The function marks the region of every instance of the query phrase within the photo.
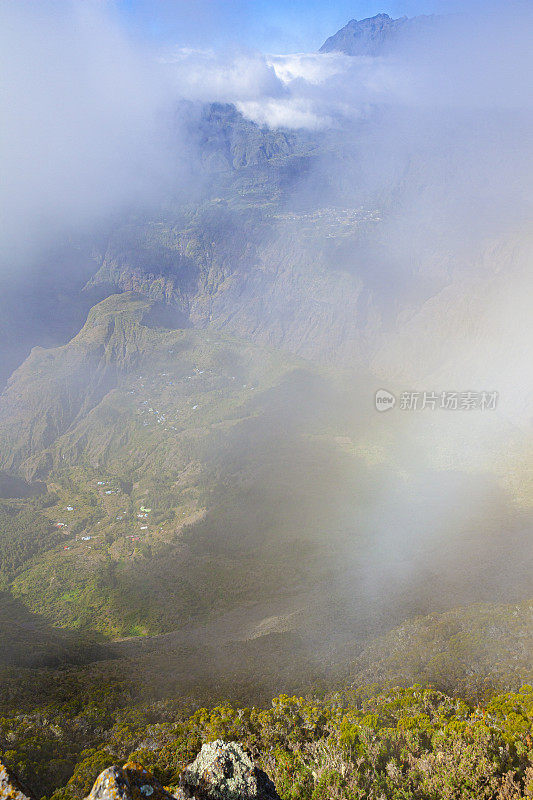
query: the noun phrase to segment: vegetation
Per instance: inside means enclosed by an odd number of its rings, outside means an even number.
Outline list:
[[[14,506],[0,503],[0,579],[8,580],[13,577],[21,566],[35,555],[43,552],[55,546],[59,540],[59,535],[46,517],[27,508],[18,509]]]
[[[38,473],[46,483],[40,496],[18,501],[18,514],[39,514],[34,532],[25,537],[5,528],[10,541],[4,585],[33,612],[42,614],[61,628],[94,630],[109,637],[158,634],[246,601],[277,597],[282,592],[294,592],[324,572],[314,544],[344,504],[356,504],[350,467],[334,438],[341,421],[338,376],[277,352],[204,331],[172,330],[153,324],[153,302],[133,293],[108,298],[91,310],[86,326],[67,346],[53,350],[35,349],[0,402],[0,451],[9,463],[33,478]],[[53,526],[54,536],[42,536],[42,526]],[[14,551],[24,540],[25,550],[16,557]],[[339,518],[340,537],[347,525]]]
[[[0,683],[0,752],[40,796],[79,800],[105,765],[133,757],[170,786],[204,741],[219,737],[242,741],[274,779],[284,800],[488,798],[514,800],[530,796],[533,689],[496,697],[480,706],[496,686],[510,687],[529,678],[531,646],[531,604],[478,606],[420,618],[425,609],[465,605],[494,594],[494,564],[509,564],[507,583],[501,578],[502,602],[524,595],[531,576],[520,545],[527,532],[505,537],[488,535],[501,521],[483,502],[479,516],[469,515],[467,528],[428,542],[419,534],[402,542],[417,567],[416,582],[388,582],[384,608],[366,608],[372,566],[375,487],[386,484],[395,466],[366,455],[361,443],[373,439],[358,415],[357,385],[340,374],[208,331],[170,330],[160,325],[151,302],[133,293],[109,298],[92,309],[86,326],[70,344],[52,351],[34,350],[2,398],[0,427],[4,467],[35,482],[5,483],[0,508],[1,623],[11,645],[0,656],[4,671]],[[304,700],[289,693],[319,686],[322,679],[336,686],[380,680],[381,693],[367,689]],[[317,646],[321,633],[340,644],[343,685]],[[433,501],[411,479],[410,518]],[[335,597],[330,576],[339,577],[349,588]],[[443,691],[464,690],[463,701],[428,687],[433,682]],[[383,689],[421,679],[426,688]],[[267,710],[261,704],[282,688],[286,691]],[[389,633],[369,642],[378,626]],[[231,701],[208,711],[223,696]],[[399,495],[407,484],[398,478]]]
[[[532,680],[533,636],[532,615],[533,601],[509,605],[479,604],[408,620],[386,634],[372,640],[358,655],[353,665],[351,678],[355,686],[371,681],[407,685],[415,681],[434,684],[448,691],[462,692],[467,695],[483,692],[484,682],[501,691]]]
[[[110,702],[116,701],[112,687],[84,708],[70,708],[70,716],[51,707],[44,713],[0,719],[0,745],[9,766],[16,769],[39,792],[58,800],[79,800],[87,794],[98,774],[109,764],[133,759],[147,766],[164,785],[175,785],[182,768],[193,759],[204,742],[219,739],[241,741],[273,779],[283,800],[411,800],[519,800],[533,796],[533,687],[524,685],[519,691],[494,696],[482,705],[471,704],[428,687],[418,685],[376,693],[372,687],[363,687],[356,693],[317,697],[277,696],[269,708],[235,708],[229,702],[186,715],[170,702],[110,712]]]
[[[474,503],[475,477],[461,476],[462,493],[470,499],[464,531],[445,515],[434,540],[426,536],[427,509],[440,502],[439,482],[446,480],[446,473],[432,476],[428,493],[424,474],[402,477],[406,464],[396,464],[393,448],[377,445],[384,431],[381,422],[360,411],[369,404],[366,378],[354,378],[265,347],[256,346],[211,330],[174,329],[157,317],[158,304],[134,292],[111,296],[91,309],[85,327],[67,345],[53,349],[34,348],[0,399],[0,457],[4,468],[35,482],[39,478],[39,495],[6,500],[17,513],[6,519],[6,561],[2,584],[33,613],[43,614],[53,626],[95,632],[111,638],[159,635],[196,621],[198,623],[249,602],[269,602],[288,594],[331,593],[327,581],[335,574],[346,589],[349,608],[358,608],[359,618],[348,630],[357,639],[358,629],[373,627],[365,619],[370,571],[391,571],[383,631],[408,617],[487,599],[504,602],[529,595],[531,569],[523,556],[529,546],[527,526],[515,521],[513,508],[504,511],[489,508],[484,494]],[[409,586],[393,584],[399,570],[391,552],[391,564],[376,566],[375,515],[380,502],[375,487],[393,483],[399,499],[388,510],[391,532],[403,540],[406,556],[417,567]],[[502,597],[495,596],[494,569],[503,562],[509,569],[501,576]],[[501,537],[504,524],[512,535]],[[436,580],[435,563],[442,565]]]

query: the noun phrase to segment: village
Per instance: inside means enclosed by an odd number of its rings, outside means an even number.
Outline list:
[[[210,401],[219,402],[222,397],[228,395],[228,390],[238,400],[239,391],[252,392],[257,388],[249,383],[241,383],[236,375],[225,376],[210,369],[201,369],[196,365],[190,370],[190,374],[173,376],[168,372],[163,372],[153,377],[138,376],[131,389],[127,390],[127,395],[134,398],[136,415],[142,418],[142,427],[160,426],[163,431],[177,431],[189,422],[191,412],[207,408]],[[157,392],[159,397],[154,397]]]
[[[59,615],[62,625],[76,627],[91,623],[107,635],[143,635],[136,626],[144,602],[138,593],[128,601],[136,613],[112,605],[121,587],[133,585],[140,574],[149,576],[159,563],[182,563],[189,557],[190,535],[196,525],[201,525],[212,502],[212,476],[206,475],[206,454],[221,437],[232,436],[232,429],[251,417],[264,401],[264,392],[292,368],[292,361],[260,351],[243,349],[241,343],[229,337],[180,330],[158,332],[159,341],[133,369],[123,371],[118,382],[90,414],[89,439],[82,429],[84,454],[80,459],[78,430],[68,431],[58,452],[57,463],[44,486],[46,501],[40,507],[41,516],[50,523],[50,546],[18,580],[30,604],[37,586],[46,594],[46,613]],[[111,611],[104,611],[105,603],[111,603]]]
[[[135,557],[136,551],[140,544],[159,540],[163,537],[171,541],[177,526],[182,526],[185,518],[194,517],[194,509],[189,506],[175,510],[181,519],[172,525],[169,520],[155,522],[152,508],[140,502],[136,505],[115,483],[112,478],[101,478],[94,482],[104,510],[100,518],[83,526],[83,530],[79,531],[80,519],[84,519],[83,514],[84,508],[73,505],[67,505],[63,507],[65,513],[61,520],[56,520],[53,525],[65,538],[65,543],[60,548],[65,554],[82,557],[89,555],[89,551],[94,551],[95,556],[100,552],[113,550],[118,557]],[[112,497],[115,503],[109,504]],[[72,522],[67,520],[72,516]]]
[[[298,224],[298,233],[300,237],[307,227],[316,236],[317,231],[321,232],[327,238],[342,238],[349,236],[369,225],[378,224],[382,219],[381,212],[377,209],[368,209],[361,206],[357,208],[322,208],[307,212],[297,213],[293,211],[274,214],[274,218],[282,222],[294,222]]]
[[[162,506],[149,481],[133,482],[94,464],[69,469],[66,465],[59,470],[47,487],[55,499],[44,511],[60,538],[55,552],[85,569],[108,555],[117,560],[145,557],[157,543],[173,542],[185,524],[202,514],[196,495],[175,489],[174,500],[165,499]],[[149,369],[126,376],[124,384],[110,395],[110,402],[119,410],[132,443],[142,452],[162,442],[179,449],[179,438],[185,431],[216,424],[223,407],[225,413],[233,406],[237,409],[257,392],[261,382],[256,375],[252,383],[249,371],[236,361],[218,362],[209,346],[202,358],[195,361],[176,358],[176,346],[163,347]]]

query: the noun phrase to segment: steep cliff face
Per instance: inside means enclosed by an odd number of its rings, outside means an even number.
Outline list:
[[[372,212],[325,209],[318,212],[266,214],[259,211],[236,211],[214,206],[181,228],[162,223],[149,225],[128,235],[127,231],[120,232],[111,242],[91,286],[110,284],[121,290],[135,290],[174,306],[187,324],[201,328],[209,327],[310,358],[356,366],[363,358],[363,342],[375,338],[383,309],[371,298],[362,273],[369,271],[363,253],[357,253],[358,243],[376,222]],[[351,247],[356,248],[352,261],[348,256]]]
[[[165,327],[171,320],[161,304],[138,293],[127,292],[110,297],[92,309],[82,330],[67,345],[51,350],[35,348],[28,359],[13,375],[0,401],[0,438],[2,442],[2,462],[6,469],[22,468],[30,479],[62,463],[75,465],[82,456],[96,466],[125,457],[127,448],[131,457],[144,436],[163,445],[165,432],[172,433],[167,448],[175,441],[175,457],[179,460],[179,441],[185,430],[193,426],[207,434],[217,424],[231,426],[233,421],[279,411],[279,423],[286,415],[293,416],[290,401],[292,391],[296,403],[308,381],[316,384],[316,395],[308,395],[309,411],[319,407],[330,390],[317,369],[293,358],[227,337],[196,330]]]
[[[472,264],[480,254],[456,252],[435,234],[426,243],[412,220],[403,220],[396,203],[408,184],[408,197],[426,198],[428,189],[427,159],[442,180],[457,169],[445,154],[426,153],[379,165],[379,187],[367,188],[357,140],[367,135],[364,122],[333,131],[309,133],[266,130],[245,119],[231,106],[213,105],[193,120],[191,137],[201,156],[191,196],[162,198],[152,206],[114,220],[81,248],[71,248],[60,268],[50,267],[50,293],[59,292],[65,275],[91,275],[80,299],[77,288],[71,306],[82,310],[91,294],[101,297],[117,291],[135,291],[169,306],[179,327],[210,328],[305,357],[357,370],[369,366],[377,352],[376,364],[386,364],[389,342],[392,353],[410,319],[422,319],[424,304],[429,300],[439,306],[442,291],[451,283],[469,286],[474,293],[497,267],[485,261],[484,272]],[[1,315],[11,340],[35,341],[18,318]],[[34,436],[45,441],[52,436],[62,409],[57,409],[49,420],[41,420]],[[40,291],[33,301],[44,320],[57,314]],[[55,339],[67,339],[68,325]],[[76,413],[74,397],[72,409],[63,411],[68,416]]]
[[[144,329],[137,324],[148,307],[144,299],[131,300],[126,318],[119,310],[112,308],[112,301],[108,301],[105,312],[100,308],[92,310],[83,329],[68,345],[52,350],[36,347],[25,362],[13,375],[2,397],[0,416],[0,427],[2,439],[2,462],[7,469],[17,468],[23,462],[47,448],[79,418],[89,413],[116,384],[119,374],[134,367],[143,351]]]
[[[306,212],[272,212],[230,209],[216,204],[179,224],[151,223],[141,228],[119,230],[110,240],[100,268],[90,286],[112,285],[121,291],[136,290],[169,306],[182,326],[219,331],[323,363],[356,371],[367,368],[386,384],[421,386],[437,383],[443,387],[475,384],[509,394],[508,417],[520,406],[522,415],[527,411],[528,371],[521,362],[520,329],[527,326],[530,285],[531,240],[527,231],[518,229],[498,238],[488,237],[458,261],[454,253],[425,248],[408,264],[398,244],[398,263],[386,263],[381,240],[388,230],[377,211],[358,209],[323,209]]]
[[[129,265],[134,273],[139,264],[145,265],[148,276],[165,272],[168,260],[163,247],[155,247],[144,234],[146,218],[156,225],[168,214],[174,220],[179,219],[185,210],[194,212],[209,198],[231,198],[243,205],[283,200],[305,177],[316,157],[317,138],[308,133],[268,130],[246,120],[233,106],[214,103],[199,109],[188,104],[177,104],[178,132],[170,119],[168,134],[168,182],[164,191],[153,187],[149,200],[131,198],[130,210],[116,209],[106,221],[89,220],[75,231],[69,230],[57,233],[54,238],[22,263],[10,262],[3,266],[3,284],[0,299],[0,334],[3,342],[0,362],[0,386],[36,344],[48,347],[63,343],[76,333],[91,306],[111,292],[109,286],[101,284],[95,294],[81,290],[102,264],[102,254],[107,254],[107,265],[120,270],[121,258],[137,256]],[[180,264],[182,280],[191,259],[184,252]],[[174,280],[177,293],[184,294],[188,289]],[[184,175],[189,164],[194,174]],[[118,235],[112,233],[116,226],[120,228]],[[111,234],[111,246],[106,245]]]

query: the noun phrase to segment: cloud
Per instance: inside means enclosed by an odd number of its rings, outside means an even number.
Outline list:
[[[0,143],[4,165],[1,199],[5,228],[3,232],[3,258],[8,263],[28,257],[31,243],[36,245],[66,226],[77,226],[96,217],[103,217],[137,196],[149,197],[165,174],[164,148],[166,133],[162,116],[170,101],[164,77],[147,54],[133,48],[119,29],[105,5],[77,2],[32,4],[23,2],[2,4],[0,8],[0,66],[3,76]]]
[[[161,63],[166,65],[177,97],[204,102],[221,102],[234,103],[266,98],[277,97],[284,94],[284,85],[264,56],[258,53],[242,52],[230,55],[209,50],[186,49],[178,50],[161,58]]]
[[[416,109],[518,109],[522,112],[532,107],[533,100],[529,85],[531,61],[530,44],[533,27],[533,10],[520,3],[486,5],[482,15],[472,3],[462,10],[471,12],[444,17],[433,34],[424,31],[399,44],[388,57],[350,57],[340,53],[302,53],[279,55],[244,52],[223,54],[190,50],[175,51],[173,58],[177,89],[189,97],[221,100],[237,104],[246,115],[262,124],[315,127],[327,127],[336,119],[358,119],[377,106],[401,106]]]
[[[498,209],[508,206],[510,215],[529,208],[527,175],[531,174],[531,58],[529,46],[533,13],[522,7],[520,16],[491,12],[481,18],[454,17],[437,41],[416,43],[386,58],[353,58],[337,53],[264,54],[247,50],[177,49],[158,54],[130,41],[118,23],[109,4],[76,0],[35,4],[24,0],[0,5],[0,56],[5,88],[0,109],[3,124],[0,133],[5,166],[1,199],[5,221],[4,257],[8,262],[19,251],[23,260],[31,240],[37,242],[62,227],[105,217],[132,203],[149,203],[167,192],[187,191],[187,161],[191,153],[174,110],[183,98],[198,104],[215,101],[233,103],[247,117],[261,125],[318,131],[335,129],[354,139],[351,162],[340,177],[356,186],[373,185],[377,196],[391,175],[420,163],[426,186],[447,187],[460,208],[472,198]]]
[[[323,85],[329,78],[347,72],[352,64],[353,58],[340,53],[322,54],[316,53],[298,53],[285,55],[269,55],[266,60],[271,64],[277,76],[284,84],[288,85],[297,80],[303,80],[312,85]],[[373,62],[375,59],[355,59],[359,62],[362,61]]]
[[[25,264],[45,243],[134,207],[158,203],[166,193],[188,192],[195,148],[180,128],[179,101],[234,103],[245,116],[261,125],[318,131],[330,136],[336,147],[318,148],[313,163],[316,173],[304,175],[298,185],[304,201],[343,206],[383,207],[386,211],[374,237],[363,249],[358,241],[332,242],[331,281],[344,268],[362,284],[360,352],[376,331],[385,338],[400,318],[397,348],[387,340],[373,365],[385,380],[397,363],[404,367],[452,363],[469,379],[478,366],[477,385],[445,383],[442,388],[515,390],[513,417],[531,407],[523,375],[528,374],[527,327],[521,337],[520,323],[527,324],[527,308],[521,309],[530,283],[508,267],[516,260],[514,230],[531,221],[533,164],[531,71],[532,11],[524,6],[518,16],[512,4],[498,6],[480,18],[455,18],[436,41],[417,43],[386,58],[351,58],[341,54],[264,54],[246,50],[181,49],[155,54],[130,41],[116,21],[110,5],[83,0],[35,3],[23,1],[0,3],[0,63],[5,89],[1,102],[0,146],[4,163],[1,201],[4,222],[2,279]],[[461,486],[447,489],[444,507],[455,511],[445,526],[431,513],[432,498],[442,496],[439,482],[433,492],[421,491],[421,522],[411,531],[411,498],[396,483],[383,487],[375,512],[375,571],[368,572],[382,593],[388,585],[379,578],[382,551],[401,551],[406,537],[414,554],[404,566],[408,581],[418,569],[416,548],[432,530],[447,544],[449,528],[457,533],[466,503],[455,513]],[[397,439],[411,471],[416,473],[418,453],[422,469],[427,453],[450,442],[448,463],[459,464],[466,442],[482,454],[493,434],[469,430],[453,437],[412,426]],[[470,294],[479,297],[481,284],[495,286],[493,296],[480,304],[479,318],[487,308],[497,330],[486,349],[472,335]],[[510,241],[502,287],[496,279],[504,237]],[[444,285],[452,287],[447,304],[442,305]],[[433,292],[437,308],[424,302]],[[531,254],[524,254],[529,278]],[[422,347],[411,343],[422,333]],[[425,309],[417,318],[417,303]]]
[[[160,60],[168,68],[176,93],[187,99],[205,102],[219,101],[235,104],[243,114],[259,124],[277,127],[320,129],[333,125],[336,119],[358,118],[370,107],[393,98],[397,100],[404,94],[400,66],[379,58],[353,58],[340,54],[307,53],[283,55],[268,55],[250,52],[232,54],[190,49],[180,49]]]

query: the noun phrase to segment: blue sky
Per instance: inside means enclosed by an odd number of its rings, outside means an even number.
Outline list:
[[[466,5],[455,0],[115,0],[114,4],[121,21],[133,35],[157,44],[197,47],[229,47],[236,45],[277,53],[316,50],[326,38],[353,18],[361,19],[382,12],[396,16],[455,11]]]

